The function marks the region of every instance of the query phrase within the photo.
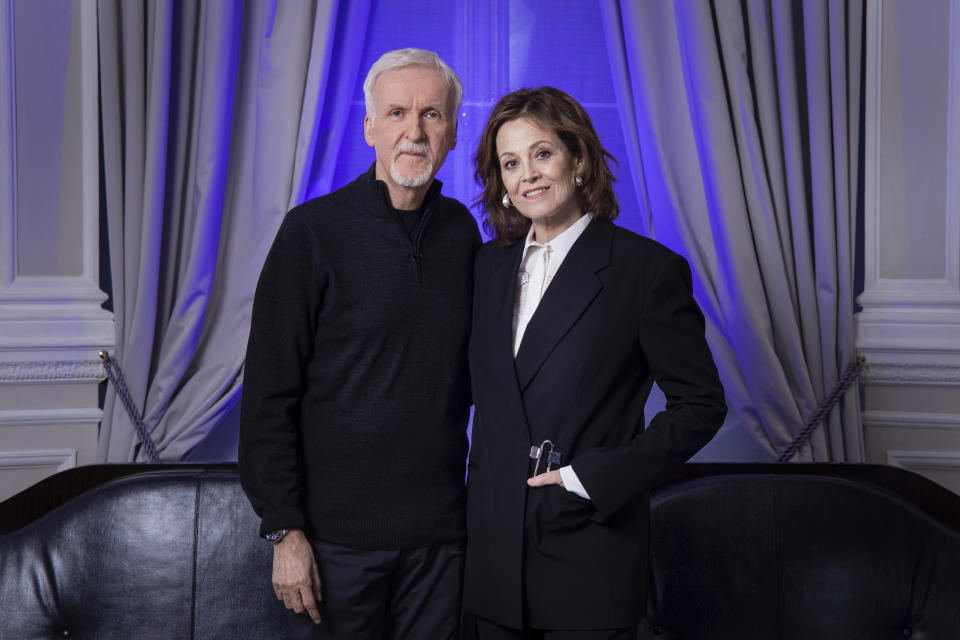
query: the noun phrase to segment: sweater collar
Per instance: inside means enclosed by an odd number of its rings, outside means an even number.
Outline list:
[[[370,185],[376,187],[374,194],[378,192],[384,205],[390,210],[391,208],[386,184],[383,181],[376,178],[376,162],[373,162],[364,176],[366,182]],[[442,188],[442,182],[434,177],[426,195],[422,206],[424,211],[431,207],[434,202],[438,197]]]

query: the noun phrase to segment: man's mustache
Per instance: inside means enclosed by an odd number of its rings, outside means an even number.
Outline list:
[[[395,161],[402,153],[411,153],[425,156],[428,160],[432,160],[432,151],[427,143],[403,142],[395,154],[393,160]]]

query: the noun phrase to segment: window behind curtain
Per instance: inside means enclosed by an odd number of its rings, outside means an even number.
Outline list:
[[[457,71],[464,85],[464,101],[459,114],[458,146],[447,158],[437,177],[444,182],[444,193],[469,204],[480,192],[473,180],[472,156],[491,108],[502,95],[517,88],[552,85],[565,91],[581,102],[590,114],[604,145],[618,159],[620,167],[616,191],[622,209],[618,224],[639,231],[637,199],[630,176],[631,168],[623,141],[599,10],[595,3],[576,0],[460,0],[456,2],[435,0],[413,3],[398,3],[387,0],[373,0],[367,32],[356,36],[365,38],[363,57],[340,156],[334,176],[335,189],[351,181],[372,163],[375,156],[362,137],[362,122],[365,110],[362,89],[363,74],[384,51],[405,47],[432,48]]]

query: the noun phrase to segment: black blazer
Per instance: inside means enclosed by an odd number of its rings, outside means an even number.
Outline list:
[[[512,351],[512,313],[523,242],[503,247],[491,241],[482,247],[476,259],[472,334],[469,349],[475,415],[468,475],[468,538],[464,595],[466,611],[508,626],[559,629],[628,627],[644,615],[647,580],[648,491],[668,469],[684,462],[712,438],[726,414],[722,388],[704,333],[704,318],[692,295],[690,269],[683,258],[657,243],[605,221],[593,220],[573,245],[529,322],[515,360]],[[549,438],[564,455],[560,465],[571,464],[592,500],[583,499],[558,485],[532,489],[527,487],[530,446]],[[654,380],[667,397],[667,406],[644,431],[643,409]]]

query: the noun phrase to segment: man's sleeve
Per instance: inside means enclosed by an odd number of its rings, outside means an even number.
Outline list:
[[[292,214],[288,214],[281,226],[265,261],[256,289],[253,305],[243,384],[238,458],[241,483],[255,511],[261,518],[260,535],[282,528],[307,528],[300,498],[301,486],[299,416],[307,358],[313,342],[321,300],[322,282],[319,282],[315,241],[306,226]]]
[[[683,463],[710,441],[722,424],[726,411],[723,391],[714,361],[704,334],[704,317],[692,294],[690,269],[683,257],[673,254],[654,278],[639,318],[638,338],[655,380],[667,398],[666,408],[654,416],[647,428],[630,441],[619,447],[587,451],[571,463],[596,508],[595,520],[602,521],[623,507],[634,502],[644,491],[653,488],[667,471]]]

